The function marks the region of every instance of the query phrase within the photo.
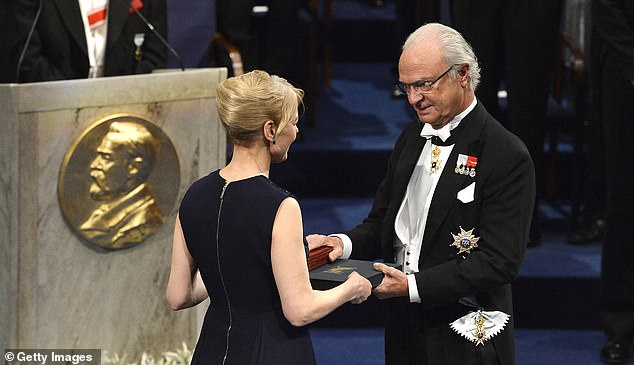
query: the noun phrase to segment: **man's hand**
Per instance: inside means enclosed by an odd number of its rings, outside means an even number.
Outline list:
[[[373,267],[375,270],[383,272],[384,276],[381,283],[373,290],[373,294],[380,299],[384,299],[394,297],[409,296],[408,285],[406,274],[399,270],[381,263],[374,263]]]
[[[331,262],[335,260],[343,255],[343,243],[341,239],[337,237],[328,236],[315,234],[311,234],[306,237],[310,250],[323,246],[328,246],[333,247],[333,251],[329,255],[329,259]]]

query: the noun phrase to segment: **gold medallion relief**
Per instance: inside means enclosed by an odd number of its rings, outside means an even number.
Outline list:
[[[140,243],[162,226],[166,215],[170,214],[176,200],[180,183],[180,166],[174,146],[160,127],[146,119],[137,116],[118,114],[100,120],[85,130],[67,152],[60,170],[58,185],[58,198],[63,215],[70,226],[83,240],[104,248],[119,249],[131,247]]]

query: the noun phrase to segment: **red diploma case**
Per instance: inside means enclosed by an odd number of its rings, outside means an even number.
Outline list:
[[[308,270],[310,271],[317,268],[321,267],[329,262],[328,254],[333,250],[333,247],[327,246],[322,246],[309,251],[308,262]]]

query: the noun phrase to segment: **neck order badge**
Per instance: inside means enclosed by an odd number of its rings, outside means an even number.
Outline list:
[[[430,170],[432,174],[439,170],[441,161],[440,159],[440,155],[441,151],[437,145],[434,145],[434,147],[432,151],[432,156]]]

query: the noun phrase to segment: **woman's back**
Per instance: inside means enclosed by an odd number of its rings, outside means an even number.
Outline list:
[[[271,267],[271,242],[273,225],[280,203],[291,194],[273,184],[267,177],[260,175],[228,183],[216,171],[194,183],[183,199],[179,213],[180,220],[187,247],[199,268],[211,301],[192,364],[201,363],[315,363],[312,346],[306,329],[293,327],[283,315],[279,295]]]

